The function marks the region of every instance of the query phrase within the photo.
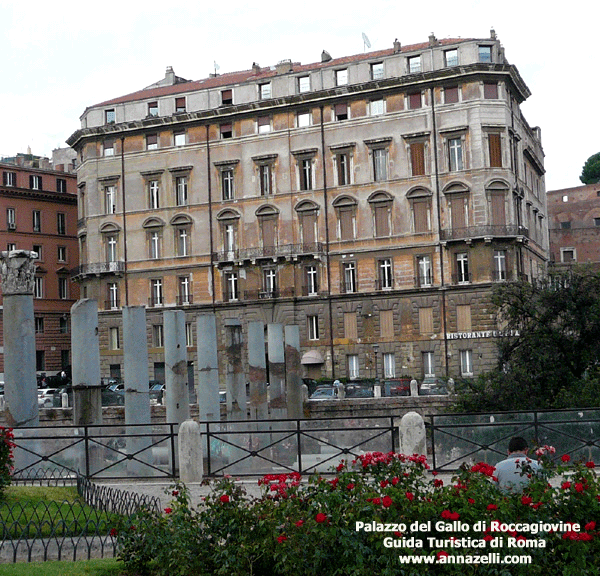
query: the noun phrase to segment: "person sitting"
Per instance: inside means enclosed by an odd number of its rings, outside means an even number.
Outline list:
[[[513,437],[510,441],[508,447],[508,458],[499,462],[496,466],[495,473],[498,488],[503,491],[517,493],[522,492],[523,488],[527,485],[532,474],[537,473],[540,469],[540,465],[535,461],[531,459],[527,456],[528,445],[526,440],[521,437]]]

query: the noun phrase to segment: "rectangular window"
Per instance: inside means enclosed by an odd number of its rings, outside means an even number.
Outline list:
[[[344,313],[344,338],[349,339],[355,340],[358,338],[357,321],[357,316],[355,312]]]
[[[15,230],[16,228],[16,212],[14,208],[7,208],[6,212],[7,216],[7,226],[8,230]]]
[[[105,122],[106,124],[110,124],[115,123],[116,119],[115,109],[109,109],[105,110]]]
[[[175,112],[177,113],[181,113],[186,111],[186,98],[184,97],[176,97],[175,100]]]
[[[36,350],[36,371],[42,371],[46,370],[45,357],[45,351],[43,350]]]
[[[458,49],[452,49],[444,51],[444,61],[446,67],[453,67],[458,65]]]
[[[391,204],[388,202],[379,202],[373,204],[374,217],[375,233],[375,237],[389,237],[391,230]]]
[[[417,93],[412,93],[408,95],[409,105],[409,109],[418,109],[422,107],[422,99],[421,92],[415,92]]]
[[[4,172],[3,173],[3,185],[9,187],[15,187],[16,185],[16,173],[14,172],[10,172],[6,171]]]
[[[346,69],[340,69],[342,70],[337,70],[335,73],[336,85],[338,86],[347,85],[348,83],[348,70]]]
[[[229,105],[233,104],[233,93],[231,89],[221,90],[221,101],[222,105]]]
[[[334,106],[334,116],[336,121],[340,121],[347,120],[349,116],[348,113],[348,105],[345,103],[341,103]]]
[[[392,339],[394,336],[394,314],[393,310],[381,310],[380,313],[380,334],[382,338],[388,339]]]
[[[35,328],[35,332],[36,334],[40,334],[44,333],[44,318],[42,317],[36,317],[34,318]]]
[[[431,256],[427,255],[423,256],[417,256],[417,286],[422,287],[428,287],[432,286],[433,282],[433,276]]]
[[[388,153],[387,149],[383,148],[373,149],[373,169],[374,181],[378,182],[387,180],[388,178],[387,161],[388,163]]]
[[[177,206],[183,206],[187,205],[188,201],[188,180],[187,176],[181,176],[175,178],[176,188],[176,202]]]
[[[459,136],[458,138],[452,138],[448,139],[449,171],[458,171],[463,170],[464,166],[463,163],[463,159],[462,140]]]
[[[312,175],[312,158],[304,158],[299,161],[300,190],[313,190]]]
[[[103,155],[106,157],[114,156],[115,152],[115,141],[112,139],[108,139],[103,142]]]
[[[410,146],[411,164],[412,176],[421,176],[426,174],[425,167],[425,142],[413,142]]]
[[[66,193],[67,191],[67,182],[65,179],[61,178],[57,178],[56,181],[56,186],[57,192],[62,193]]]
[[[479,48],[479,61],[482,62],[491,62],[492,60],[492,46],[486,46],[480,45]]]
[[[184,146],[186,143],[186,133],[184,132],[174,132],[173,136],[174,142],[174,146],[178,147],[180,146]]]
[[[259,134],[268,133],[272,132],[271,131],[271,120],[269,116],[265,116],[263,117],[259,117],[257,121],[257,130]]]
[[[458,253],[455,255],[456,275],[456,283],[461,284],[465,284],[470,282],[469,264],[468,253]]]
[[[117,193],[116,186],[112,185],[104,186],[105,204],[105,214],[116,214],[117,210],[116,202],[117,200]]]
[[[458,86],[448,87],[444,88],[444,101],[446,104],[453,103],[459,103],[459,90]]]
[[[189,276],[183,276],[178,278],[178,305],[188,305],[192,303],[191,288],[191,281]]]
[[[371,64],[371,79],[374,80],[378,80],[384,78],[384,66],[383,62],[378,62],[380,63],[375,63]]]
[[[234,200],[234,172],[233,168],[226,168],[221,171],[222,200]]]
[[[435,377],[435,359],[434,352],[423,352],[422,355],[423,369],[424,373],[424,377]]]
[[[69,281],[69,279],[61,276],[58,279],[59,299],[68,299],[69,295],[68,285]]]
[[[176,228],[176,242],[177,256],[188,256],[190,252],[189,241],[190,243],[190,238],[189,233],[187,228]]]
[[[416,73],[420,73],[422,69],[421,60],[421,56],[419,55],[417,56],[409,57],[408,60],[408,73],[411,74]]]
[[[61,316],[59,320],[59,333],[64,334],[68,334],[69,330],[69,323],[68,318]]]
[[[225,273],[225,301],[237,301],[239,297],[238,284],[238,276],[235,272]]]
[[[354,354],[347,355],[348,375],[349,380],[357,379],[360,375],[359,364],[359,359],[358,355]]]
[[[309,112],[299,112],[297,115],[297,127],[307,127],[311,125],[311,113]]]
[[[560,248],[561,260],[562,263],[568,263],[573,262],[577,260],[576,255],[576,250],[573,248]]]
[[[501,135],[497,133],[490,133],[488,135],[489,155],[490,167],[495,167],[502,168],[502,154],[501,139]]]
[[[224,124],[220,125],[220,135],[221,139],[229,139],[233,137],[233,135],[232,124]]]
[[[233,253],[236,248],[236,243],[235,239],[236,235],[236,225],[229,223],[223,226],[223,240],[224,250],[229,253],[231,253],[229,259],[233,258]]]
[[[378,270],[379,290],[388,290],[394,288],[394,280],[393,276],[392,263],[391,259],[383,259],[378,262]]]
[[[160,209],[160,188],[158,180],[152,180],[148,182],[149,204],[150,209]]]
[[[16,250],[16,244],[14,243],[7,243],[7,251],[9,252],[15,250]]]
[[[43,249],[42,245],[38,245],[34,244],[32,247],[32,251],[37,255],[35,259],[40,261],[43,260]]]
[[[60,262],[66,262],[67,260],[67,248],[64,246],[58,246],[57,249],[57,260]]]
[[[189,322],[185,324],[186,342],[186,346],[191,348],[194,344],[193,343],[193,323]]]
[[[433,329],[433,307],[420,307],[419,310],[419,328],[420,334],[432,334],[434,330]]]
[[[430,205],[428,199],[415,199],[412,203],[414,233],[425,233],[431,231],[431,226]]]
[[[42,299],[44,296],[44,285],[43,278],[37,275],[34,279],[34,298],[38,299]]]
[[[163,324],[152,325],[153,341],[153,346],[156,348],[162,348],[164,345],[164,339]]]
[[[484,83],[484,98],[487,99],[498,99],[498,87],[497,83]]]
[[[64,213],[57,213],[57,233],[60,235],[66,235],[66,214]]]
[[[109,327],[109,348],[112,350],[116,350],[120,349],[119,327]]]
[[[149,251],[149,259],[159,259],[161,256],[161,236],[160,232],[155,230],[148,233]]]
[[[335,158],[336,159],[336,163],[337,185],[342,186],[347,185],[351,183],[350,178],[350,154],[346,152],[337,154]]]
[[[149,150],[153,150],[158,149],[158,136],[157,132],[152,134],[148,134],[146,137],[146,149]]]
[[[268,99],[270,99],[272,95],[271,88],[271,82],[267,83],[259,84],[259,99],[263,100]]]
[[[460,370],[461,376],[466,377],[473,376],[473,365],[472,350],[460,350]]]
[[[313,265],[310,265],[305,268],[306,288],[306,296],[314,296],[318,294],[318,271],[317,267]]]
[[[152,102],[148,103],[148,116],[152,116],[155,117],[159,115],[159,113],[158,102]]]
[[[107,292],[108,300],[107,304],[108,304],[107,308],[115,310],[119,308],[119,290],[118,283],[112,282],[107,284]]]
[[[376,99],[378,100],[373,100],[369,102],[370,115],[373,116],[381,115],[385,113],[385,99]]]
[[[33,232],[41,232],[41,211],[39,210],[33,210],[32,215]]]
[[[384,378],[395,378],[396,374],[395,365],[395,357],[394,353],[383,353],[383,366]]]
[[[339,209],[338,214],[339,236],[340,240],[351,240],[355,238],[355,211],[353,207],[345,207]]]
[[[471,305],[456,305],[457,325],[457,332],[469,332],[472,330]]]
[[[117,252],[118,240],[116,235],[108,235],[105,240],[106,246],[106,252],[107,262],[117,262]]]
[[[259,173],[260,191],[261,196],[267,196],[272,194],[272,164],[261,164],[258,168]]]
[[[150,306],[163,306],[163,283],[162,279],[152,279],[150,282],[151,295],[150,300]]]
[[[307,324],[308,340],[314,341],[319,339],[319,319],[318,315],[308,315],[307,318]]]
[[[35,190],[42,190],[42,177],[38,175],[30,175],[29,178],[30,185],[30,189]]]
[[[343,292],[348,293],[353,293],[357,292],[357,283],[356,264],[353,262],[347,262],[343,264],[343,275],[344,273],[343,282]]]
[[[465,229],[468,225],[469,220],[468,217],[468,196],[461,194],[450,195],[449,201],[451,216],[451,225],[453,230],[458,230]]]
[[[304,76],[298,77],[298,92],[301,93],[309,92],[310,90],[310,76],[306,75],[308,76]]]

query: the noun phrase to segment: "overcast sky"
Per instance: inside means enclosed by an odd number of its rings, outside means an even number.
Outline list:
[[[545,156],[547,190],[578,186],[582,165],[589,156],[600,151],[599,128],[598,18],[600,11],[597,1],[574,0],[561,4],[538,0],[470,1],[466,0],[414,2],[398,0],[306,0],[302,2],[270,1],[255,2],[243,1],[211,2],[209,7],[197,0],[169,2],[162,0],[85,2],[0,0],[0,55],[2,122],[0,130],[0,155],[13,155],[31,148],[33,154],[50,156],[53,149],[66,146],[65,141],[80,125],[79,118],[86,107],[142,88],[164,77],[166,66],[172,66],[176,74],[192,80],[206,78],[217,61],[221,73],[249,69],[254,61],[266,67],[286,58],[304,64],[319,61],[322,49],[337,57],[363,52],[362,32],[368,36],[373,50],[391,47],[396,37],[405,45],[424,42],[432,31],[437,38],[460,37],[487,38],[493,26],[503,45],[509,62],[516,65],[533,95],[522,106],[529,125],[541,127]]]

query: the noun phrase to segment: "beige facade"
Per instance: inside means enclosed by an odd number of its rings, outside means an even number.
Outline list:
[[[119,306],[148,305],[148,335],[154,372],[160,379],[162,358],[161,312],[170,306],[188,310],[191,360],[195,349],[194,317],[198,312],[215,310],[221,326],[225,318],[299,324],[306,375],[315,377],[454,376],[477,374],[494,362],[496,326],[486,300],[494,282],[544,274],[548,251],[543,160],[539,129],[529,127],[518,108],[530,93],[515,67],[508,63],[494,32],[488,39],[439,40],[430,36],[429,42],[336,59],[324,53],[320,63],[305,65],[284,61],[276,65],[190,82],[175,76],[169,67],[165,80],[139,92],[87,108],[82,117],[82,126],[68,141],[78,152],[80,266],[74,275],[81,284],[83,297],[98,298],[102,315],[104,373],[116,373],[122,362]]]

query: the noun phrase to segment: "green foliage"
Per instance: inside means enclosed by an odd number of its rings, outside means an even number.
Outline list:
[[[497,368],[457,387],[459,410],[473,411],[582,407],[597,405],[600,387],[600,273],[583,268],[543,281],[499,284],[492,296],[492,303],[496,312],[506,324],[506,336],[498,339],[499,360]]]
[[[116,559],[91,559],[93,560],[79,561],[23,562],[12,564],[3,564],[1,570],[2,576],[48,576],[121,576],[122,572],[122,566],[118,563]]]
[[[492,480],[494,468],[483,463],[462,470],[448,485],[426,471],[425,457],[394,454],[368,453],[351,462],[340,462],[333,477],[312,476],[305,483],[297,473],[265,476],[259,483],[264,487],[261,498],[253,499],[230,477],[216,483],[212,492],[197,510],[191,509],[185,487],[178,485],[173,490],[174,502],[161,513],[144,511],[118,526],[119,556],[129,574],[163,576],[253,575],[258,576],[311,576],[318,573],[339,576],[403,575],[414,576],[427,572],[421,565],[399,564],[398,555],[433,557],[481,554],[496,550],[504,554],[531,555],[532,564],[506,567],[498,563],[471,565],[447,565],[441,570],[448,575],[531,575],[564,574],[575,564],[579,575],[597,574],[596,559],[600,551],[600,534],[593,520],[600,518],[600,484],[592,462],[580,462],[570,469],[548,465],[544,477],[532,477],[523,494],[506,494],[499,491]],[[580,522],[580,531],[548,531],[535,535],[523,530],[517,534],[491,530],[490,522]],[[451,538],[494,539],[503,545],[493,550],[488,543],[484,550],[471,544],[459,549],[447,543]],[[404,533],[357,530],[356,523],[405,523]],[[521,536],[527,540],[543,539],[546,548],[510,548],[508,538]],[[418,532],[407,527],[415,522],[432,524]],[[425,545],[420,548],[402,538],[419,537]],[[551,489],[547,481],[551,475],[561,476]],[[399,544],[391,548],[384,545],[385,537]],[[476,532],[476,522],[486,522],[486,527]],[[426,539],[431,537],[444,542],[441,546]],[[456,520],[467,525],[466,529],[455,525]]]
[[[10,485],[12,472],[14,468],[13,461],[14,437],[12,429],[0,426],[0,500],[2,499],[6,487]]]
[[[589,157],[583,166],[582,173],[580,177],[581,182],[585,184],[592,184],[596,183],[600,181],[600,152]]]

